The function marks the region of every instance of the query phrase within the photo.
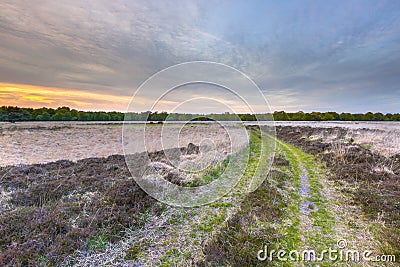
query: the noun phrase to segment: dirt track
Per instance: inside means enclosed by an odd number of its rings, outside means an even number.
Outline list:
[[[322,129],[307,127],[277,127],[277,134],[278,138],[299,147],[308,152],[315,155],[330,168],[332,174],[329,178],[342,187],[342,191],[350,196],[356,205],[360,205],[363,211],[372,222],[383,222],[386,227],[378,234],[380,238],[389,244],[388,250],[395,251],[399,256],[400,250],[400,157],[399,153],[388,158],[378,154],[371,152],[371,150],[361,145],[352,143],[351,140],[345,140],[346,130],[339,128],[322,128]],[[325,142],[321,139],[311,140],[309,136],[316,135],[322,136],[325,134],[330,135],[334,134],[338,137],[329,143]]]

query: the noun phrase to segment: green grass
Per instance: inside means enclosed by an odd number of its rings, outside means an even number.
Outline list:
[[[221,175],[225,170],[228,165],[230,160],[231,160],[231,156],[229,156],[224,160],[214,165],[212,165],[208,167],[204,170],[202,175],[199,179],[195,179],[182,184],[182,186],[191,187],[196,187],[206,185],[219,178]]]
[[[87,245],[87,249],[90,250],[101,250],[105,248],[108,242],[107,237],[104,235],[100,234],[100,235],[90,237],[88,240]]]
[[[284,242],[285,249],[294,249],[301,250],[305,248],[311,248],[318,252],[334,246],[336,241],[335,230],[335,218],[329,208],[329,201],[322,193],[323,188],[319,180],[324,175],[324,167],[313,156],[306,153],[300,149],[289,144],[278,141],[278,145],[284,152],[290,163],[292,175],[292,185],[297,189],[292,191],[287,215],[291,223],[282,229],[286,233]],[[311,225],[302,225],[300,214],[300,205],[302,201],[310,201],[314,204],[316,208],[309,211],[306,224],[311,223]],[[300,187],[301,181],[300,176],[306,173],[308,180],[309,189],[308,196],[302,196],[300,192]],[[321,262],[319,266],[330,266],[331,262]],[[282,263],[286,266],[293,266],[293,263]],[[304,172],[301,168],[302,165],[305,169]],[[299,237],[303,235],[303,240]]]
[[[281,230],[285,238],[281,240],[281,244],[283,249],[290,250],[297,249],[300,245],[301,240],[300,235],[301,235],[299,227],[300,225],[300,210],[301,196],[299,191],[300,187],[300,176],[302,171],[295,155],[289,147],[282,142],[278,142],[278,146],[283,152],[283,153],[288,161],[289,159],[290,167],[285,169],[289,169],[290,173],[291,173],[289,182],[287,180],[288,186],[294,186],[288,190],[290,198],[288,205],[285,221],[287,222]]]

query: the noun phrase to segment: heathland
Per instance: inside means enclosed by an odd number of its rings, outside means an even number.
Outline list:
[[[215,123],[166,124],[147,125],[146,132],[155,139],[147,144],[145,151],[141,149],[140,139],[133,146],[138,154],[146,152],[169,182],[190,187],[201,186],[217,179],[227,166],[227,162],[247,143],[251,153],[241,181],[227,194],[217,201],[210,204],[192,208],[174,207],[159,202],[144,192],[136,183],[126,165],[122,147],[122,123],[38,122],[0,123],[1,170],[0,174],[0,266],[38,266],[246,266],[306,266],[316,264],[320,266],[383,266],[397,266],[400,256],[400,125],[394,122],[369,123],[365,122],[288,122],[276,123],[276,136],[268,136],[275,143],[273,164],[264,181],[254,192],[244,193],[245,181],[253,176],[258,165],[267,163],[259,160],[262,143],[261,132],[270,128],[272,124],[266,123],[258,127],[246,125],[247,138],[229,139],[221,128]],[[288,251],[313,249],[318,252],[330,248],[337,248],[337,240],[347,240],[347,248],[360,251],[369,250],[373,256],[385,254],[387,262],[365,261],[360,262],[340,260],[315,262],[280,261],[276,259],[260,261],[256,254],[267,245],[271,249]],[[178,149],[184,163],[207,159],[204,155],[214,155],[199,175],[186,177],[174,172],[173,166],[168,164],[169,149]],[[170,143],[165,146],[156,140],[162,128],[177,129],[181,137],[179,144]],[[131,124],[132,129],[143,127],[143,124]],[[390,255],[396,258],[397,262],[389,262]]]

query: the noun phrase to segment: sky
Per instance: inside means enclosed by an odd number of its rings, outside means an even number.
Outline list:
[[[0,5],[0,105],[14,105],[28,107],[52,107],[67,106],[82,110],[125,110],[139,86],[155,73],[176,64],[192,61],[209,61],[228,65],[244,73],[256,83],[269,103],[269,107],[257,107],[256,112],[275,110],[295,111],[380,112],[400,113],[400,1],[212,1],[205,1],[59,0],[55,1],[45,0],[1,0]],[[205,90],[190,85],[180,88],[183,96],[191,97],[214,96],[212,85]],[[149,104],[156,102],[163,90],[156,87],[139,101]],[[205,109],[204,98],[199,102],[188,105],[188,112],[206,112],[213,109]],[[173,99],[173,93],[169,98],[171,109],[182,104],[182,98]],[[244,100],[255,93],[250,90],[241,92]]]

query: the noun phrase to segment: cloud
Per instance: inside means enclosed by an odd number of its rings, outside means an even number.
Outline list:
[[[197,60],[206,60],[224,63],[239,69],[249,75],[262,88],[273,107],[289,110],[315,110],[332,109],[364,112],[368,110],[397,112],[400,101],[398,92],[400,84],[400,4],[394,1],[338,1],[271,2],[259,1],[251,2],[211,1],[166,1],[88,0],[52,1],[38,0],[29,4],[22,0],[3,0],[0,6],[0,83],[28,84],[40,87],[64,88],[65,92],[79,90],[96,94],[127,98],[133,94],[137,87],[151,75],[164,68],[182,62]],[[2,96],[2,104],[13,99],[9,93]],[[104,104],[93,102],[91,108],[105,108]],[[158,98],[158,92],[154,91],[153,96]]]
[[[57,108],[55,107],[66,106],[82,110],[91,110],[93,105],[100,110],[117,110],[124,111],[130,100],[130,97],[116,96],[112,94],[102,94],[79,90],[75,90],[49,87],[42,87],[29,85],[0,83],[0,102],[3,105],[28,107],[39,108],[43,106]]]
[[[203,59],[212,60],[232,61],[236,56],[232,48],[226,43],[222,47],[217,38],[196,28],[197,6],[189,2],[176,5],[162,1],[149,3],[143,3],[131,1],[39,1],[27,6],[25,1],[3,1],[0,5],[2,15],[0,36],[3,41],[0,57],[1,68],[0,79],[6,82],[22,82],[30,84],[77,88],[88,90],[105,90],[104,86],[113,88],[115,94],[125,94],[126,88],[135,88],[149,76],[158,70],[183,61]]]

